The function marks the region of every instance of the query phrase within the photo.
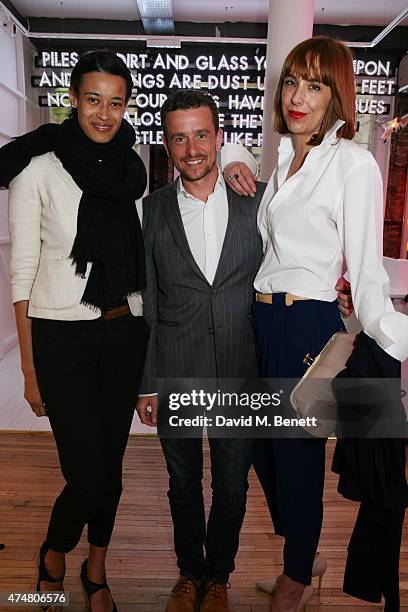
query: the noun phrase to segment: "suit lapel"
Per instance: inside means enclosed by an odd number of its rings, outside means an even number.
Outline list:
[[[228,255],[231,244],[231,240],[237,220],[238,213],[237,212],[239,204],[237,201],[239,197],[227,185],[228,213],[228,221],[224,240],[218,265],[214,279],[213,286],[219,284],[227,268],[228,260]]]
[[[176,183],[174,183],[168,193],[164,208],[164,212],[166,219],[174,240],[186,261],[197,275],[208,284],[208,282],[196,262],[191,252],[183,224],[177,197]]]

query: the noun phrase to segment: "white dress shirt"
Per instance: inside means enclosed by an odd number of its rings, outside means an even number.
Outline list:
[[[290,165],[295,153],[291,135],[283,135],[279,149],[278,165],[269,181],[259,209],[258,224],[263,241],[264,257],[254,283],[255,289],[262,293],[286,292],[318,300],[331,301],[336,299],[335,283],[347,267],[356,315],[364,331],[377,342],[388,354],[402,361],[408,356],[408,316],[395,312],[389,296],[389,280],[383,265],[382,254],[383,200],[382,178],[376,162],[370,153],[348,139],[337,139],[336,132],[344,122],[339,120],[327,133],[322,143],[310,150],[302,167],[290,178],[286,179]]]
[[[190,249],[197,264],[210,285],[212,285],[218,265],[225,236],[228,220],[228,203],[225,182],[219,170],[217,181],[213,192],[205,202],[188,193],[184,187],[181,177],[178,182],[177,196],[183,224]]]

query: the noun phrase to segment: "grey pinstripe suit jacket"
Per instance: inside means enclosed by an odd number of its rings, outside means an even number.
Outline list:
[[[143,224],[146,250],[147,286],[143,296],[145,317],[151,330],[144,374],[140,392],[148,393],[157,391],[156,378],[225,377],[236,378],[257,376],[257,365],[250,311],[253,294],[253,280],[262,258],[262,245],[256,222],[256,216],[265,186],[259,182],[255,198],[237,196],[227,185],[229,213],[226,233],[218,266],[213,284],[209,284],[195,261],[188,244],[178,204],[176,182],[152,193],[143,202]]]

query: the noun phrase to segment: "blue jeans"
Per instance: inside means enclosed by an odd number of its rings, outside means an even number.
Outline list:
[[[234,561],[239,545],[239,534],[245,514],[248,483],[248,472],[252,461],[253,441],[245,439],[221,439],[209,438],[211,459],[212,493],[212,503],[207,526],[206,525],[202,487],[203,463],[202,439],[180,439],[162,438],[161,442],[167,465],[169,476],[169,489],[168,494],[174,527],[174,544],[181,575],[199,579],[203,578],[220,582],[228,582],[229,574],[235,569]],[[204,557],[204,546],[206,553]]]

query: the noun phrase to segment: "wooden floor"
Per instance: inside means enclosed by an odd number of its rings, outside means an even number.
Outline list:
[[[166,493],[167,477],[161,450],[156,438],[134,436],[130,439],[125,462],[125,487],[109,555],[108,571],[110,585],[121,612],[164,612],[168,593],[177,576],[172,540],[172,526]],[[37,552],[45,533],[51,506],[62,484],[53,438],[48,433],[22,433],[0,432],[0,540],[6,547],[0,553],[0,591],[21,591],[34,590]],[[273,535],[264,499],[255,476],[251,473],[247,515],[242,532],[236,570],[231,578],[232,587],[230,592],[231,612],[268,612],[268,596],[256,590],[254,586],[255,579],[281,572],[281,539]],[[333,443],[329,441],[327,476],[325,494],[325,520],[319,549],[329,562],[320,597],[316,593],[306,608],[308,612],[333,612],[381,610],[382,606],[370,605],[343,595],[341,588],[346,549],[356,514],[356,505],[341,498],[336,492],[336,479],[329,469]],[[80,545],[68,556],[65,586],[70,593],[71,603],[69,609],[76,612],[84,610],[78,574],[81,561],[86,555],[86,545],[84,537]],[[406,523],[401,559],[402,610],[408,611],[408,526]],[[209,492],[208,455],[207,451],[205,473],[207,506],[210,498]],[[16,606],[0,608],[2,610],[17,610]]]

